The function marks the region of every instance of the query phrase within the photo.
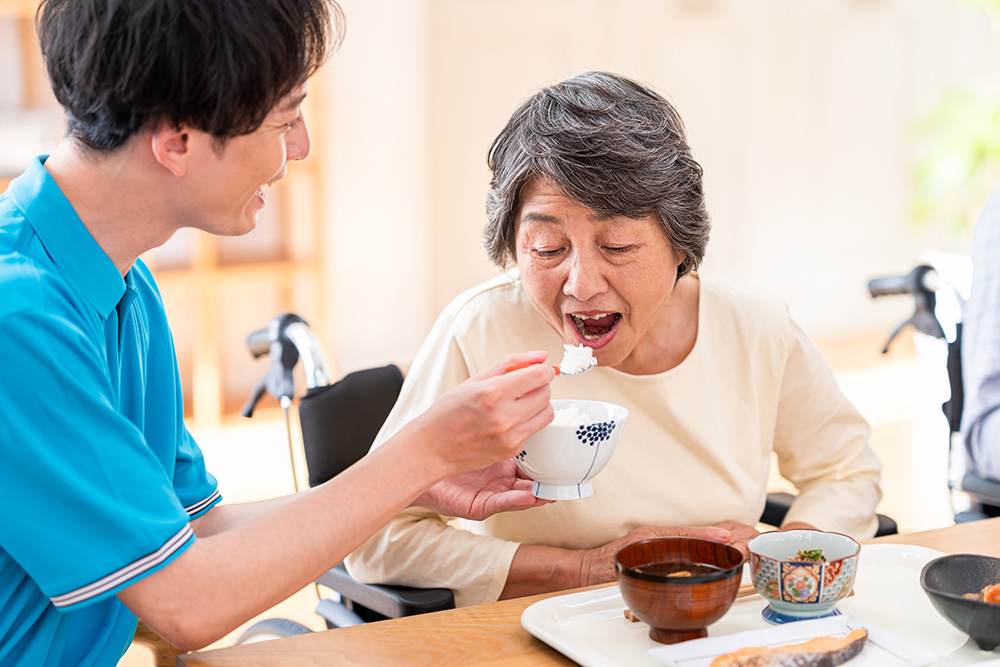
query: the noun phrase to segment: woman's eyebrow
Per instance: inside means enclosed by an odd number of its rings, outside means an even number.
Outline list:
[[[522,216],[521,221],[524,222],[539,222],[553,224],[558,224],[562,221],[557,217],[546,213],[529,211]]]
[[[521,216],[521,222],[539,222],[551,224],[559,224],[562,222],[561,218],[542,212],[528,211]],[[619,216],[613,213],[595,212],[588,216],[588,220],[592,222],[600,222],[614,219]]]

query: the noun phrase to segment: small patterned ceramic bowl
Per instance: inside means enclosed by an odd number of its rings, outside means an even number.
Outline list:
[[[806,530],[764,532],[748,542],[751,578],[756,592],[769,602],[762,615],[766,621],[777,624],[804,619],[838,615],[837,603],[852,592],[860,551],[860,544],[848,536],[837,533]],[[801,552],[807,552],[820,550],[826,561],[815,561],[796,557]]]
[[[591,480],[609,461],[620,439],[629,413],[624,407],[608,402],[584,400],[551,400],[557,417],[566,423],[551,423],[528,438],[520,454],[515,457],[516,464],[534,481],[532,492],[536,497],[554,500],[584,498],[593,494]]]

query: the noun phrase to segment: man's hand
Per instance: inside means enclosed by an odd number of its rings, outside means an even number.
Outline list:
[[[419,447],[423,461],[437,480],[465,471],[478,470],[517,455],[528,437],[548,424],[553,418],[549,385],[555,376],[553,367],[543,363],[547,354],[543,351],[510,355],[502,361],[444,393],[428,410],[410,422],[387,443],[398,441],[408,448]],[[523,368],[506,373],[506,368],[516,364],[528,364]]]
[[[622,548],[633,543],[649,539],[669,537],[684,537],[709,540],[729,544],[732,539],[732,534],[728,529],[716,526],[702,527],[664,527],[642,526],[601,547],[579,552],[582,556],[579,586],[587,586],[616,581],[615,554]]]
[[[524,476],[513,460],[509,459],[494,464],[484,469],[453,475],[436,484],[412,503],[428,508],[442,515],[482,520],[498,512],[522,510],[552,502],[537,498],[530,493],[532,482]]]

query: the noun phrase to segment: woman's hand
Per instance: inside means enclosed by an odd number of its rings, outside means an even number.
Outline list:
[[[760,534],[755,527],[735,521],[726,521],[715,524],[715,526],[726,529],[730,532],[730,538],[727,543],[741,551],[744,556],[748,556],[747,542],[754,537]]]
[[[413,505],[425,507],[443,515],[478,520],[482,520],[499,512],[521,510],[546,504],[552,501],[539,499],[531,494],[532,481],[525,476],[512,459],[506,459],[484,469],[453,475],[436,484],[414,501]]]
[[[791,522],[783,524],[780,528],[781,531],[796,530],[804,530],[821,531],[821,529],[809,524],[801,522]]]
[[[719,526],[699,527],[664,527],[642,526],[603,546],[579,552],[581,559],[579,587],[616,581],[615,554],[622,548],[630,544],[648,539],[670,537],[684,537],[709,540],[724,543],[731,543],[733,535],[728,529]]]

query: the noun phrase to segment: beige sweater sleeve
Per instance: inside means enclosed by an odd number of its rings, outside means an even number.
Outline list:
[[[843,394],[820,351],[796,323],[792,322],[786,368],[782,379],[774,442],[781,473],[797,487],[798,494],[786,518],[786,522],[805,522],[825,530],[847,533],[861,540],[874,536],[877,526],[875,510],[881,496],[879,484],[881,464],[868,443],[870,432],[869,425]]]
[[[517,543],[474,533],[474,522],[462,522],[473,531],[455,528],[456,520],[441,516],[426,509],[413,507],[400,514],[346,559],[345,565],[352,576],[363,583],[380,583],[421,587],[446,587],[454,590],[458,607],[496,601],[502,592]],[[428,336],[409,371],[398,401],[372,446],[378,447],[416,416],[431,406],[439,396],[481,370],[470,366],[476,363],[462,349],[452,330],[452,312],[446,309]]]

